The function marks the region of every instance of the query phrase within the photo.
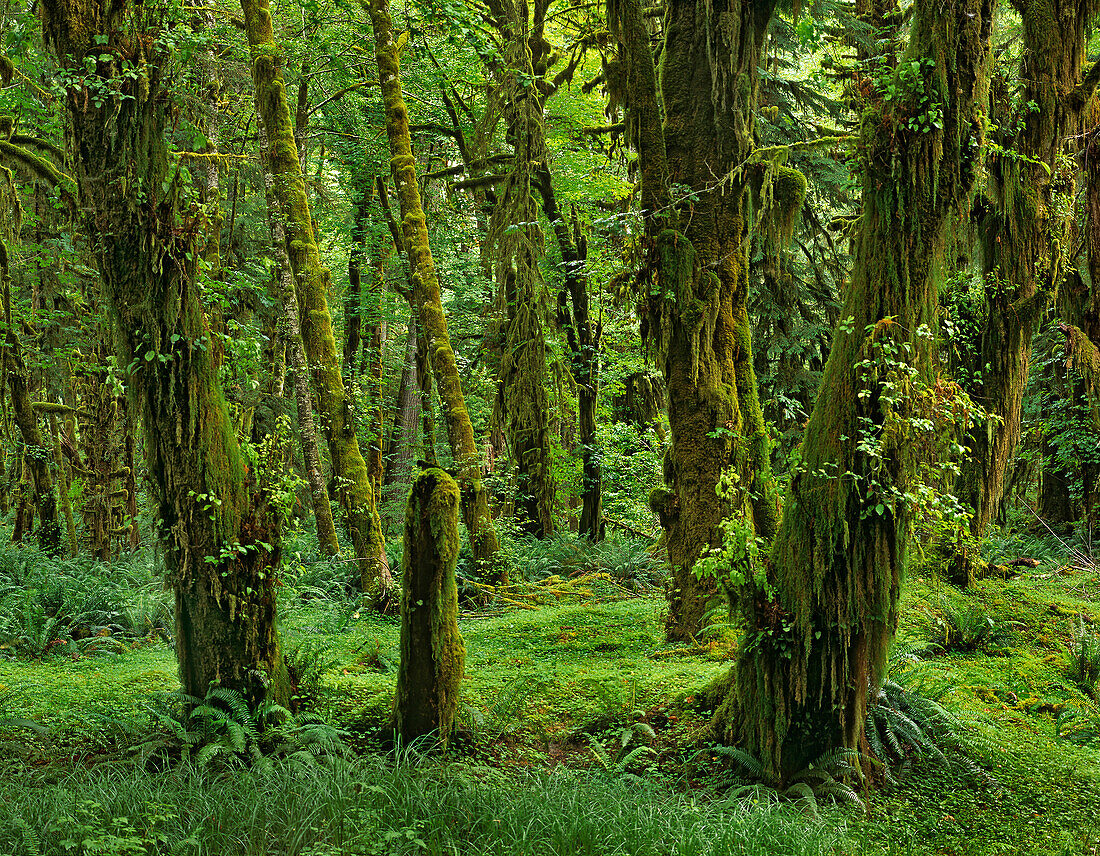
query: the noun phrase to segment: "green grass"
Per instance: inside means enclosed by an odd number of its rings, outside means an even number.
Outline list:
[[[758,802],[730,799],[743,779],[707,749],[706,716],[693,710],[692,695],[729,668],[729,644],[693,649],[663,645],[660,596],[633,594],[587,565],[576,580],[551,574],[527,589],[516,589],[513,606],[465,614],[460,621],[468,651],[459,736],[448,758],[423,761],[409,750],[380,754],[393,701],[399,634],[397,619],[360,612],[339,586],[322,586],[318,572],[299,586],[290,574],[282,598],[285,645],[317,661],[315,703],[335,724],[348,729],[360,754],[309,769],[280,763],[274,772],[141,769],[126,751],[148,733],[147,699],[177,688],[174,653],[166,643],[127,638],[120,649],[0,659],[0,760],[0,816],[0,854],[82,852],[61,844],[74,830],[119,852],[198,854],[524,853],[780,853],[1081,856],[1096,852],[1100,831],[1100,708],[1073,676],[1071,654],[1079,623],[1100,620],[1100,574],[1049,553],[1040,567],[1006,580],[988,578],[964,593],[916,571],[905,586],[900,633],[902,640],[934,642],[928,616],[955,609],[992,624],[997,633],[967,651],[926,649],[910,674],[953,715],[958,746],[944,745],[950,764],[930,753],[911,759],[865,794],[867,816],[824,803],[821,821],[761,790],[743,791]],[[22,717],[50,727],[46,738],[9,723]],[[616,762],[642,745],[652,748],[625,766]]]
[[[495,770],[431,763],[418,766],[396,765],[378,757],[309,767],[281,766],[264,775],[248,772],[223,777],[185,766],[157,776],[129,768],[107,766],[55,778],[35,773],[18,782],[0,778],[0,803],[10,820],[0,826],[0,852],[14,856],[63,854],[66,838],[102,838],[108,834],[135,842],[139,853],[187,854],[320,856],[382,854],[453,854],[494,856],[552,854],[563,856],[746,854],[805,856],[835,853],[845,840],[845,824],[811,820],[789,806],[695,799],[651,786],[563,769],[506,776]]]

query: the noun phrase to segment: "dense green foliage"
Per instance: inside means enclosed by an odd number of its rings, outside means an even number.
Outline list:
[[[1097,0],[607,0],[416,0],[412,3],[242,0],[45,0],[0,12],[0,853],[357,856],[372,854],[1088,854],[1100,844],[1100,580],[1093,544],[1100,505],[1100,74]]]

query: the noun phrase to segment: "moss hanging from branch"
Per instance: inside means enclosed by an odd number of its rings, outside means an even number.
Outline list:
[[[1095,80],[1081,80],[1088,34],[1100,7],[1098,0],[1011,0],[1021,18],[1024,45],[1019,76],[1024,85],[1016,113],[1001,118],[988,171],[987,192],[995,203],[980,226],[984,234],[985,318],[974,365],[966,367],[975,380],[969,392],[997,419],[973,431],[966,443],[972,452],[963,462],[955,490],[961,500],[974,510],[970,533],[979,537],[996,515],[1005,495],[1007,470],[1020,436],[1023,401],[1029,371],[1032,339],[1038,320],[1055,294],[1064,275],[1059,248],[1071,244],[1072,218],[1059,213],[1059,196],[1073,198],[1073,177],[1060,174],[1059,155],[1066,137],[1079,131],[1081,117],[1095,90]]]
[[[747,633],[730,680],[736,688],[716,714],[716,725],[727,739],[741,741],[778,778],[797,772],[830,748],[857,748],[862,737],[869,691],[879,684],[894,631],[911,526],[908,492],[919,464],[915,443],[906,440],[916,389],[930,378],[929,327],[937,307],[937,287],[931,275],[948,219],[967,208],[980,161],[993,0],[918,0],[906,61],[923,61],[926,89],[943,108],[943,128],[913,128],[907,120],[910,101],[873,108],[863,119],[863,211],[856,239],[852,283],[803,443],[803,461],[793,477],[780,528],[764,568],[765,584],[751,586],[743,600]]]
[[[159,12],[124,2],[75,4],[43,0],[42,15],[44,41],[71,75],[65,96],[67,145],[80,198],[79,208],[114,319],[117,349],[133,411],[141,416],[150,488],[176,605],[176,646],[183,692],[202,698],[214,680],[256,702],[266,697],[289,704],[289,687],[276,630],[275,574],[278,564],[278,521],[271,515],[266,496],[249,478],[221,390],[196,280],[197,223],[181,219],[166,144],[170,104],[165,76],[171,66],[158,30]],[[95,54],[97,62],[91,71],[82,58]]]
[[[517,511],[521,527],[537,538],[553,534],[553,506],[555,495],[550,446],[550,402],[546,382],[549,375],[546,357],[546,310],[549,300],[538,266],[545,250],[533,189],[533,171],[548,159],[541,126],[542,103],[532,84],[522,84],[534,79],[526,5],[503,3],[509,17],[504,26],[507,42],[497,90],[515,152],[512,169],[499,191],[489,225],[490,254],[493,271],[505,315],[497,404],[517,472]]]
[[[643,272],[642,332],[665,376],[672,442],[663,467],[668,492],[656,493],[673,571],[667,632],[670,638],[690,639],[700,631],[704,614],[722,597],[715,582],[697,579],[692,568],[703,553],[721,543],[721,521],[729,515],[747,518],[761,538],[770,539],[778,522],[778,497],[770,471],[769,448],[752,361],[748,306],[748,233],[751,222],[750,174],[734,168],[747,162],[753,150],[759,52],[775,4],[750,0],[674,0],[668,2],[658,98],[648,29],[637,0],[615,0],[608,4],[609,29],[617,36],[629,136],[639,154],[648,255]],[[785,191],[794,174],[776,172]],[[683,198],[673,198],[670,187],[686,187]],[[779,216],[777,226],[788,227],[788,217]],[[729,489],[718,491],[725,473]]]

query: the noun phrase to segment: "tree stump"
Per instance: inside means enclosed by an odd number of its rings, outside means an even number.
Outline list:
[[[444,746],[454,728],[459,688],[464,672],[465,647],[457,625],[458,600],[454,571],[459,551],[458,517],[460,505],[460,491],[454,479],[440,468],[429,468],[420,473],[412,486],[405,516],[401,618],[400,661],[396,697],[396,729],[405,743],[435,731]]]

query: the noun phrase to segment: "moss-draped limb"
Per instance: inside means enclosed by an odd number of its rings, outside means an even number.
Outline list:
[[[251,52],[251,66],[257,111],[264,124],[269,144],[266,154],[274,180],[274,194],[285,229],[287,253],[295,279],[303,344],[313,375],[313,386],[343,504],[364,590],[376,592],[384,603],[392,586],[376,502],[365,461],[358,443],[352,411],[343,380],[326,296],[330,283],[330,274],[321,262],[295,140],[293,118],[289,106],[279,50],[275,43],[268,0],[242,0],[241,5]]]
[[[424,339],[443,409],[443,415],[463,497],[463,516],[470,536],[472,552],[476,560],[496,564],[499,541],[491,520],[487,495],[480,478],[481,459],[464,399],[454,353],[450,343],[438,279],[433,260],[418,186],[407,113],[401,87],[399,61],[388,3],[384,0],[369,0],[369,11],[374,32],[376,55],[391,153],[391,168],[400,205],[403,243],[410,265],[413,288],[412,301],[419,313],[420,333]]]
[[[870,109],[862,123],[863,209],[855,239],[852,281],[819,391],[802,446],[803,461],[794,476],[766,568],[768,585],[743,600],[747,631],[730,679],[736,688],[716,714],[716,726],[726,739],[741,741],[777,777],[789,776],[834,747],[856,749],[862,739],[869,691],[880,682],[897,621],[897,608],[911,525],[906,491],[917,471],[915,445],[903,440],[911,400],[892,394],[889,383],[908,383],[910,363],[927,380],[932,369],[927,339],[919,331],[936,317],[937,289],[930,272],[944,241],[945,222],[967,208],[980,161],[993,0],[918,0],[906,61],[923,61],[925,90],[943,107],[943,127],[914,130],[906,120],[919,91],[902,102]],[[906,354],[903,371],[891,367],[890,353]]]
[[[1060,215],[1056,196],[1061,193],[1058,160],[1065,136],[1077,132],[1087,101],[1080,87],[1089,29],[1100,10],[1099,0],[1012,0],[1021,17],[1024,45],[1019,73],[1025,89],[1018,99],[1021,113],[1000,121],[1001,127],[1018,130],[1002,138],[989,166],[987,191],[995,203],[982,224],[986,275],[984,324],[974,366],[968,367],[975,379],[969,394],[997,418],[988,430],[984,424],[973,431],[967,441],[971,454],[963,461],[956,488],[960,500],[974,510],[970,533],[980,537],[997,513],[1005,494],[1007,469],[1020,436],[1023,397],[1027,384],[1033,335],[1040,316],[1055,293],[1061,279],[1059,246],[1070,246],[1070,218]]]
[[[457,624],[458,603],[455,570],[460,547],[458,520],[461,501],[459,488],[453,478],[440,468],[430,468],[420,473],[412,485],[405,516],[401,613],[400,663],[397,682],[395,709],[397,732],[405,743],[428,734],[436,734],[444,746],[454,729],[466,652]]]
[[[770,470],[769,447],[753,368],[748,310],[749,175],[733,168],[745,162],[753,149],[758,60],[774,3],[749,0],[673,0],[667,6],[660,83],[663,100],[657,98],[648,32],[637,0],[617,0],[608,4],[609,28],[618,35],[620,56],[629,85],[623,88],[630,133],[641,163],[643,205],[650,251],[649,272],[653,282],[642,305],[642,330],[665,376],[672,443],[664,464],[668,489],[660,508],[673,574],[667,632],[670,638],[690,638],[701,629],[703,615],[718,596],[717,586],[697,580],[691,570],[703,551],[720,543],[720,521],[731,513],[751,519],[758,535],[769,540],[778,522],[778,497]],[[717,495],[720,478],[728,469],[738,487],[724,498]],[[688,200],[672,200],[668,188],[677,185],[691,189]],[[659,105],[663,101],[665,116],[662,133]]]
[[[176,646],[183,692],[201,697],[215,681],[255,702],[267,696],[288,704],[289,688],[276,630],[275,576],[278,565],[278,532],[263,494],[249,478],[218,379],[194,268],[199,224],[180,218],[165,141],[171,104],[166,80],[171,60],[157,34],[159,13],[123,2],[43,0],[43,37],[61,65],[68,70],[66,137],[80,198],[80,211],[115,323],[116,345],[131,408],[141,416],[149,484],[176,604]],[[82,58],[93,55],[97,58],[91,71]]]

